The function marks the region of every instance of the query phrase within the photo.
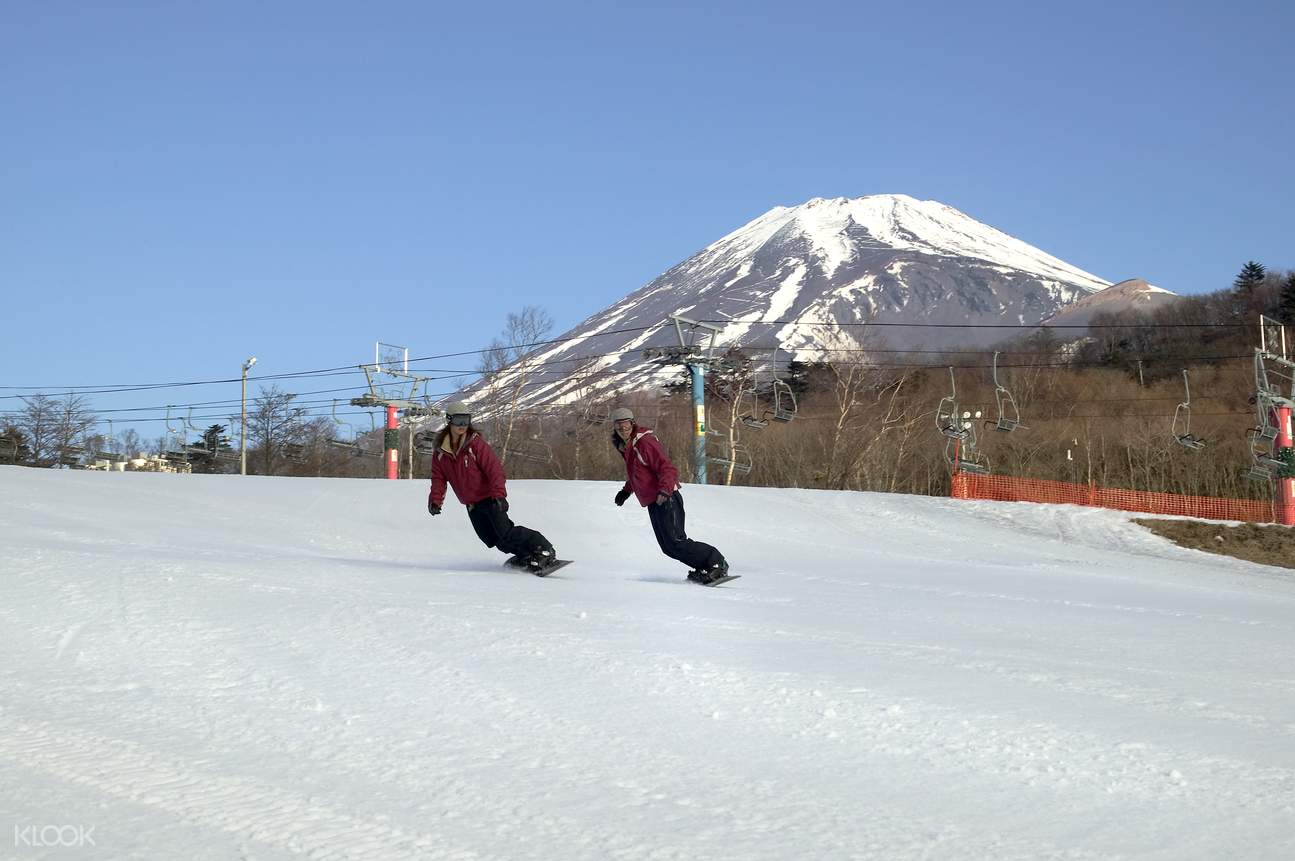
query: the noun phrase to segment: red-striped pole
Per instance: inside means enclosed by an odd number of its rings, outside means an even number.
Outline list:
[[[1295,477],[1280,477],[1276,483],[1276,492],[1278,496],[1275,507],[1278,520],[1282,524],[1290,526],[1295,525]],[[1292,409],[1286,406],[1276,407],[1278,434],[1276,440],[1276,450],[1289,449],[1294,445],[1292,429]]]
[[[398,479],[398,453],[399,437],[397,417],[397,407],[390,405],[386,405],[386,422],[384,436],[384,443],[386,463],[386,478],[392,480]]]

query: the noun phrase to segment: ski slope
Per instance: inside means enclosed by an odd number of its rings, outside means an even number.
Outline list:
[[[0,826],[0,858],[225,859],[1274,859],[1295,857],[1295,585],[1289,572],[1179,549],[1106,510],[836,492],[685,486],[690,534],[721,547],[742,579],[713,590],[684,583],[682,567],[658,554],[644,510],[613,506],[613,482],[510,482],[516,521],[543,530],[573,565],[546,580],[501,568],[502,555],[479,546],[460,506],[434,519],[425,514],[426,482],[61,472],[0,467]],[[88,835],[94,845],[32,846],[41,834]]]

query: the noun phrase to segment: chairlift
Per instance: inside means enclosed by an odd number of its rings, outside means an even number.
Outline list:
[[[951,392],[938,403],[936,413],[936,427],[946,438],[945,459],[955,473],[960,472],[979,474],[988,474],[991,468],[978,449],[975,426],[982,418],[981,410],[961,410],[957,402],[956,384],[954,369],[949,367]]]
[[[1185,400],[1176,406],[1171,426],[1171,432],[1175,441],[1189,450],[1196,451],[1205,447],[1206,441],[1191,433],[1191,403],[1188,372],[1185,368],[1182,372],[1185,390]]]
[[[413,438],[413,448],[419,453],[425,455],[430,455],[435,453],[436,449],[436,438],[439,432],[434,429],[424,429],[414,433]]]
[[[108,433],[107,437],[104,441],[103,447],[94,453],[95,458],[99,460],[118,461],[123,460],[114,450],[116,446],[112,419],[105,419],[108,425]]]
[[[988,475],[991,471],[990,465],[982,452],[978,448],[976,429],[981,417],[981,411],[963,410],[960,416],[960,423],[966,435],[959,437],[950,436],[946,441],[945,458],[954,473],[962,472],[980,475]]]
[[[332,403],[331,417],[336,429],[340,431],[339,435],[329,438],[327,442],[333,446],[352,450],[358,447],[357,436],[354,425],[339,418],[336,411],[339,401],[335,398]],[[345,427],[345,431],[340,430]]]
[[[798,409],[794,392],[789,384],[777,376],[775,371],[769,371],[772,377],[768,396],[769,408],[761,410],[758,391],[759,385],[758,376],[751,388],[740,390],[738,394],[739,404],[744,400],[749,403],[749,408],[738,418],[743,424],[754,429],[762,429],[768,426],[769,420],[785,423],[792,421],[795,417]],[[776,364],[777,348],[771,359],[771,364]]]
[[[773,381],[773,409],[770,417],[775,421],[786,423],[791,421],[795,417],[797,410],[797,405],[794,393],[788,383],[775,377]]]
[[[720,452],[718,456],[707,456],[707,461],[739,474],[749,474],[753,468],[753,460],[749,450],[744,444],[734,442],[731,446],[720,434],[711,434],[719,438],[717,442]]]
[[[373,452],[363,448],[360,444],[358,433],[353,425],[340,419],[336,415],[337,400],[333,404],[333,420],[339,426],[347,428],[347,433],[340,438],[332,438],[327,441],[328,445],[348,451],[354,457],[383,457],[383,452]],[[376,431],[376,423],[373,413],[370,412],[371,432]]]
[[[951,386],[951,393],[943,397],[937,406],[935,421],[937,429],[944,435],[953,439],[965,439],[967,435],[967,429],[963,428],[957,402],[956,385],[953,368],[949,367]]]
[[[551,463],[553,459],[553,452],[551,446],[538,437],[538,435],[534,435],[513,443],[506,449],[508,454],[529,462],[542,463]]]
[[[1248,429],[1246,433],[1248,438],[1252,464],[1245,473],[1247,477],[1259,480],[1266,480],[1277,476],[1286,466],[1285,462],[1277,458],[1268,438],[1263,435],[1262,428],[1257,427]]]
[[[765,413],[760,410],[759,399],[756,389],[752,388],[740,390],[738,397],[740,407],[742,401],[747,401],[748,407],[739,417],[739,421],[746,426],[755,429],[762,429],[768,426],[768,420],[764,418]]]
[[[537,463],[552,463],[554,458],[552,447],[543,439],[542,415],[536,414],[528,417],[534,424],[534,431],[528,435],[511,440],[505,452],[526,461]]]
[[[1010,391],[999,382],[997,367],[997,359],[1001,352],[995,351],[993,355],[992,371],[995,388],[995,395],[997,418],[995,429],[1002,432],[1010,432],[1018,428],[1025,427],[1021,424],[1019,409]]]

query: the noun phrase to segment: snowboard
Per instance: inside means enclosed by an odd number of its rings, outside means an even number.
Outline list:
[[[742,575],[734,575],[730,574],[707,583],[702,583],[689,577],[688,582],[703,586],[710,587],[717,586],[735,579],[739,579]]]
[[[572,563],[575,560],[555,560],[549,565],[542,569],[536,569],[531,567],[518,557],[515,556],[510,558],[503,563],[505,566],[513,569],[530,573],[538,577],[545,577],[562,568]]]

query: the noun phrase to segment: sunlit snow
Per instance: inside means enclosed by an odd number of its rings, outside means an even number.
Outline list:
[[[92,851],[0,844],[0,857],[149,859],[422,858],[557,859],[1271,859],[1295,857],[1295,590],[1289,572],[1179,549],[1132,524],[1128,515],[1102,510],[842,492],[685,486],[689,533],[720,546],[742,578],[712,590],[685,583],[682,567],[659,554],[643,509],[611,504],[618,482],[511,482],[515,520],[544,531],[573,564],[547,580],[501,568],[502,555],[479,545],[459,505],[432,519],[425,514],[426,482],[109,474],[0,468],[0,806],[6,826],[92,826]]]

